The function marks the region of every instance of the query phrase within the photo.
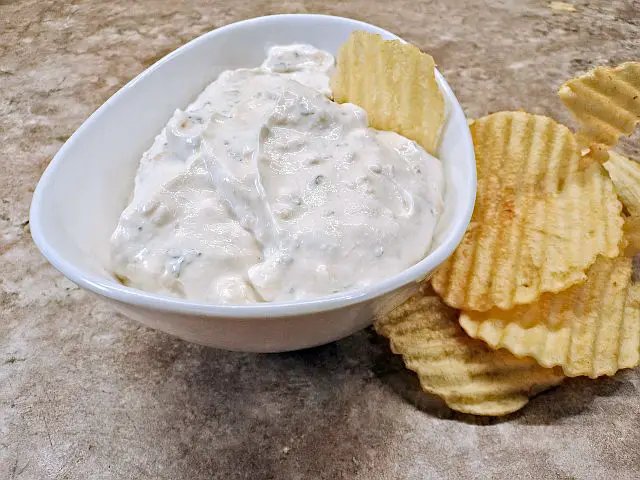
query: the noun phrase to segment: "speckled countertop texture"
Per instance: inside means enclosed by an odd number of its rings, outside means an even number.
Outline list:
[[[202,33],[240,19],[278,12],[321,12],[357,18],[385,27],[432,53],[471,118],[496,110],[522,108],[570,122],[554,93],[562,81],[597,64],[612,64],[640,57],[640,3],[636,1],[575,1],[576,12],[554,12],[545,1],[487,0],[385,1],[154,1],[54,2],[0,0],[0,479],[113,479],[117,478],[228,479],[640,478],[640,371],[627,371],[595,382],[577,378],[536,398],[521,412],[502,419],[485,420],[452,413],[436,399],[418,394],[415,380],[371,331],[364,331],[336,343],[303,352],[274,355],[231,353],[190,344],[141,326],[121,316],[62,277],[39,255],[29,235],[28,209],[35,184],[55,152],[87,116],[122,85],[165,54]],[[638,153],[637,142],[626,146]]]

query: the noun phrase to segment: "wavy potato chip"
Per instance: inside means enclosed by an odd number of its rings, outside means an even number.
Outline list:
[[[418,143],[428,152],[435,155],[445,115],[444,99],[435,80],[435,63],[431,56],[420,51],[417,47],[395,40],[384,40],[381,36],[361,31],[357,31],[351,34],[347,42],[342,45],[338,53],[336,70],[331,80],[331,86],[335,101],[341,103],[349,102],[362,107],[368,114],[370,126],[377,129],[394,131]]]
[[[532,359],[519,359],[505,350],[493,351],[485,344],[466,335],[457,322],[459,312],[443,303],[432,291],[423,291],[376,322],[375,327],[378,332],[389,339],[393,353],[402,355],[405,365],[418,374],[423,390],[441,397],[451,409],[465,413],[494,416],[505,415],[520,409],[527,403],[530,397],[561,382],[563,377],[560,369],[548,369],[541,367]]]
[[[629,213],[635,216],[640,215],[640,163],[625,157],[613,151],[609,151],[609,158],[603,165],[612,180],[618,195],[623,204]]]
[[[570,80],[561,86],[558,93],[561,100],[580,124],[581,128],[578,134],[579,141],[584,145],[601,144],[611,147],[616,145],[620,136],[631,134],[640,120],[640,62],[628,62],[615,67],[600,66],[582,76]]]
[[[507,310],[517,305],[535,302],[543,292],[559,292],[586,279],[585,272],[599,255],[614,257],[618,255],[622,232],[621,205],[615,194],[613,185],[600,164],[587,157],[581,158],[574,136],[568,128],[547,117],[520,112],[500,112],[475,120],[470,127],[473,137],[478,173],[478,190],[473,217],[460,245],[449,260],[432,277],[433,286],[447,304],[459,309],[483,311],[496,307]]]
[[[589,270],[586,282],[558,294],[546,294],[537,302],[507,311],[496,309],[486,312],[463,312],[459,321],[464,330],[472,337],[484,340],[493,348],[505,348],[518,357],[534,357],[543,367],[561,366],[565,375],[573,377],[584,375],[593,378],[604,375],[614,375],[619,369],[635,367],[640,363],[640,284],[632,283],[632,259],[621,257],[610,259],[602,257]]]

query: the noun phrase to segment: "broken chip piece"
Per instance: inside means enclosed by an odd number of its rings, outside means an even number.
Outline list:
[[[595,145],[593,150],[598,150],[598,144],[611,148],[617,144],[619,137],[631,134],[640,120],[640,62],[627,62],[615,67],[600,66],[585,74],[570,80],[560,87],[558,94],[562,102],[571,112],[580,125],[578,136],[580,143],[587,146]]]
[[[609,151],[609,158],[603,165],[614,184],[617,193],[625,208],[630,214],[635,216],[640,215],[640,163],[630,159],[614,151]]]

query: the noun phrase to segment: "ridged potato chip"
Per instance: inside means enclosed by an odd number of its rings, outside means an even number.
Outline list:
[[[485,311],[495,306],[507,310],[517,305],[535,302],[543,292],[559,292],[586,279],[585,272],[599,255],[614,257],[618,255],[622,232],[621,205],[615,194],[613,185],[600,164],[588,157],[581,157],[573,134],[564,126],[547,117],[520,112],[500,112],[475,120],[470,127],[476,155],[478,182],[476,204],[472,219],[460,245],[449,260],[437,270],[432,279],[433,286],[447,304],[459,309]]]
[[[423,390],[441,397],[451,409],[464,413],[494,416],[505,415],[520,409],[527,403],[530,397],[561,382],[563,377],[560,369],[548,369],[541,367],[532,359],[519,359],[505,350],[493,351],[483,343],[466,335],[457,322],[459,312],[443,303],[433,292],[427,290],[415,296],[376,322],[375,327],[379,333],[390,339],[391,348],[394,353],[402,355],[405,365],[418,374]]]
[[[444,99],[435,80],[435,63],[431,56],[420,51],[417,47],[394,40],[384,40],[378,35],[360,31],[353,32],[347,42],[342,45],[338,53],[336,70],[331,80],[331,86],[335,102],[343,103],[348,102],[362,107],[368,114],[370,126],[377,129],[394,131],[418,143],[428,152],[435,155],[437,151],[439,137],[445,117]]]
[[[614,375],[619,369],[635,367],[640,363],[640,284],[632,282],[632,259],[623,257],[608,259],[601,256],[589,271],[586,282],[558,294],[546,294],[537,302],[507,311],[496,309],[486,312],[464,312],[460,317],[460,324],[470,336],[483,340],[494,348],[505,348],[518,357],[534,357],[543,367],[561,366],[566,376],[587,376],[594,378],[604,375]]]
[[[611,147],[616,145],[620,136],[631,134],[640,120],[640,62],[628,62],[615,67],[600,66],[582,76],[570,80],[561,86],[558,93],[561,100],[581,125],[581,129],[578,135],[580,142],[586,145],[594,144],[601,144]]]
[[[609,151],[609,159],[603,164],[613,182],[619,197],[625,207],[630,214],[636,216],[640,215],[640,163],[627,158],[613,151]]]

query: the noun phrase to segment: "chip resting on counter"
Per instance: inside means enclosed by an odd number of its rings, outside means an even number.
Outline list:
[[[384,317],[378,319],[375,325],[377,332],[388,338],[393,352],[402,355],[406,367],[417,373],[423,390],[441,397],[450,408],[463,413],[496,416],[509,414],[522,408],[533,395],[560,383],[564,377],[560,369],[549,369],[541,367],[531,358],[517,358],[506,350],[493,351],[484,342],[470,338],[458,324],[458,311],[444,304],[430,288],[425,287],[423,291]]]
[[[370,126],[377,129],[394,131],[418,143],[429,153],[436,156],[440,133],[445,119],[445,110],[444,99],[438,87],[435,77],[435,64],[433,58],[416,47],[398,40],[384,40],[381,36],[361,31],[353,32],[347,42],[341,46],[336,60],[337,64],[336,71],[331,80],[331,86],[335,101],[339,103],[353,103],[363,108],[368,114]]]
[[[478,180],[477,199],[472,219],[460,245],[449,260],[437,270],[432,280],[434,288],[447,304],[463,310],[485,311],[495,307],[507,310],[519,305],[534,302],[545,292],[559,292],[585,280],[585,273],[599,255],[614,257],[618,255],[622,234],[622,207],[615,193],[613,184],[600,164],[589,157],[582,157],[573,133],[566,127],[547,117],[521,112],[499,112],[476,120],[470,125],[476,156]]]
[[[561,366],[566,376],[587,376],[594,378],[604,375],[614,375],[619,369],[635,367],[640,363],[640,284],[632,281],[632,262],[630,258],[619,257],[614,259],[600,258],[589,270],[586,282],[558,294],[545,294],[537,302],[508,310],[493,309],[487,312],[464,312],[460,317],[460,324],[470,336],[484,340],[493,348],[505,348],[519,357],[534,357],[543,367]]]
[[[580,124],[578,135],[581,144],[588,146],[595,144],[594,149],[598,150],[598,144],[610,147],[615,146],[621,136],[630,135],[640,121],[640,62],[627,62],[615,67],[600,66],[583,75],[568,81],[561,86],[558,93],[561,100]]]

